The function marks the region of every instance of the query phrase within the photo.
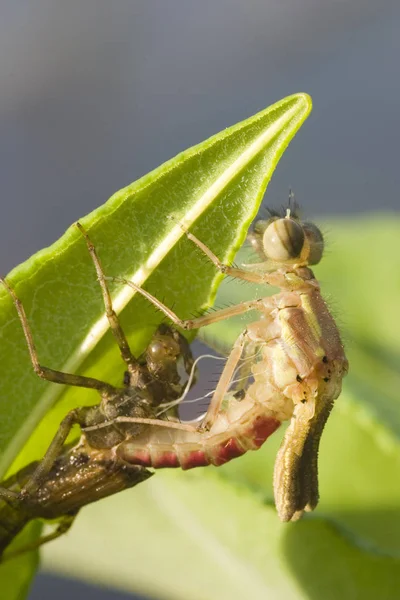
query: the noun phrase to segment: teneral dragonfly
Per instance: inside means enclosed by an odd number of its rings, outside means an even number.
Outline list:
[[[209,259],[221,273],[255,284],[268,284],[280,288],[280,293],[242,303],[194,319],[182,320],[171,310],[148,292],[131,282],[115,278],[143,295],[168,317],[176,326],[185,330],[196,329],[250,311],[256,311],[260,316],[239,335],[228,358],[204,419],[200,422],[176,424],[173,435],[165,430],[165,423],[153,421],[154,426],[118,447],[119,456],[127,463],[155,467],[180,467],[184,469],[211,464],[218,466],[248,451],[258,449],[283,421],[290,420],[275,463],[274,482],[275,501],[281,521],[297,520],[306,511],[314,510],[319,500],[317,457],[322,432],[335,400],[341,392],[342,380],[349,367],[337,326],[321,294],[319,285],[310,266],[318,263],[323,255],[324,244],[321,232],[313,223],[301,221],[295,210],[289,207],[284,214],[272,214],[268,220],[258,221],[249,237],[251,243],[262,262],[239,268],[223,264],[209,248],[182,226],[187,236]],[[232,381],[241,360],[246,357],[257,356],[249,371],[248,385],[240,389],[232,388]],[[132,422],[136,419],[120,419]]]

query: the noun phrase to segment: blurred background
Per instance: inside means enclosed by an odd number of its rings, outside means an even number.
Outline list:
[[[309,216],[399,210],[400,175],[398,145],[400,126],[398,116],[400,35],[400,4],[394,0],[348,0],[342,3],[335,0],[203,0],[199,2],[184,0],[117,0],[22,1],[2,0],[0,10],[0,169],[2,185],[0,231],[0,273],[5,273],[40,249],[56,240],[71,223],[103,203],[110,195],[184,149],[253,114],[290,93],[305,91],[313,97],[314,111],[280,163],[267,192],[270,204],[285,203],[290,185]],[[35,580],[30,600],[72,596],[110,600],[129,598],[124,594],[105,591],[43,574]]]

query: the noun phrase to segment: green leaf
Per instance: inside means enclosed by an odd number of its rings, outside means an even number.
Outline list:
[[[205,263],[191,243],[186,240],[178,221],[189,227],[224,259],[229,260],[243,241],[248,226],[257,211],[268,182],[282,153],[311,110],[311,99],[303,93],[287,98],[181,154],[116,194],[103,206],[81,220],[96,246],[106,273],[134,280],[162,298],[183,317],[202,309],[212,302],[219,279],[211,265]],[[124,367],[104,316],[104,308],[94,270],[83,239],[75,227],[71,227],[62,238],[9,273],[9,281],[23,302],[42,364],[63,371],[84,374],[118,384],[122,381]],[[0,473],[15,471],[44,453],[61,420],[70,409],[79,405],[99,402],[97,393],[45,383],[33,373],[21,327],[9,297],[4,289],[0,289],[0,362],[2,371],[0,379],[0,452]],[[133,295],[130,288],[113,287],[114,307],[122,316],[122,324],[135,353],[141,352],[161,318],[144,299]],[[1,590],[15,589],[7,598],[21,598],[35,569],[35,556],[31,554],[1,566]],[[27,534],[32,540],[37,534],[31,529]]]
[[[212,301],[219,279],[212,268],[186,239],[177,220],[193,230],[224,259],[230,259],[242,242],[249,224],[256,212],[270,177],[282,153],[310,111],[312,102],[306,94],[298,94],[285,99],[179,155],[146,176],[115,194],[106,204],[80,221],[88,229],[101,258],[106,273],[131,278],[165,300],[183,317],[206,306]],[[62,238],[10,273],[9,280],[24,303],[42,364],[59,370],[81,373],[118,383],[122,380],[123,366],[109,331],[95,274],[84,241],[76,228],[71,227]],[[71,407],[99,401],[96,393],[45,383],[34,375],[15,310],[5,290],[0,290],[1,385],[0,447],[3,453],[0,472],[4,473],[17,455],[14,470],[43,454],[61,419]],[[131,288],[114,289],[115,307],[119,313],[123,309],[122,321],[135,351],[140,351],[161,318],[145,300],[133,296]],[[30,435],[29,443],[19,452]]]

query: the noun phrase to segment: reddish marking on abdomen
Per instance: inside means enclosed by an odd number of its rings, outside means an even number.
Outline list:
[[[128,442],[124,442],[117,448],[117,453],[120,458],[128,463],[146,467],[152,464],[150,453],[149,451],[139,447],[139,448],[133,444]]]
[[[210,461],[206,454],[204,450],[193,450],[189,451],[182,456],[180,456],[180,464],[182,469],[185,470],[202,466],[208,466],[210,463]]]
[[[180,467],[180,465],[177,454],[173,451],[165,451],[158,454],[152,456],[151,466],[155,468],[175,468]]]
[[[246,449],[242,447],[236,438],[232,437],[222,444],[220,445],[213,458],[212,465],[219,466],[229,461],[246,453]]]
[[[271,417],[266,417],[260,416],[255,419],[251,428],[247,433],[248,438],[252,440],[254,443],[255,448],[259,448],[266,440],[271,434],[275,432],[278,427],[280,426],[281,422]]]

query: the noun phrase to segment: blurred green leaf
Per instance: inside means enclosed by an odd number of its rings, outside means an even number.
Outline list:
[[[375,599],[391,600],[396,597],[400,583],[400,560],[383,556],[373,550],[361,546],[334,524],[317,517],[290,524],[279,523],[274,507],[265,505],[259,497],[248,489],[222,479],[217,471],[209,469],[185,473],[164,471],[136,488],[86,508],[70,535],[44,550],[44,567],[67,576],[83,578],[87,581],[145,594],[155,598],[175,600],[242,600],[248,598],[336,600]]]
[[[303,93],[289,97],[179,155],[131,185],[118,192],[103,206],[81,220],[96,246],[106,273],[132,279],[162,298],[184,316],[203,309],[212,302],[220,278],[187,241],[177,221],[181,221],[225,259],[230,260],[242,243],[248,226],[256,213],[268,182],[282,153],[311,110],[311,99]],[[123,365],[104,316],[104,308],[94,270],[83,239],[75,227],[71,227],[62,238],[9,273],[9,281],[23,302],[33,333],[41,363],[59,370],[84,374],[118,384],[123,380]],[[3,400],[0,404],[0,471],[3,475],[13,462],[12,471],[43,455],[61,420],[70,409],[78,405],[99,402],[96,392],[62,387],[41,381],[33,372],[20,325],[8,294],[0,288],[0,396]],[[113,288],[114,306],[118,312],[122,311],[122,324],[135,353],[141,352],[161,318],[146,301],[126,288]],[[33,573],[32,556],[18,559],[21,589],[26,587],[26,573]],[[2,567],[2,583],[12,579],[15,562]]]

